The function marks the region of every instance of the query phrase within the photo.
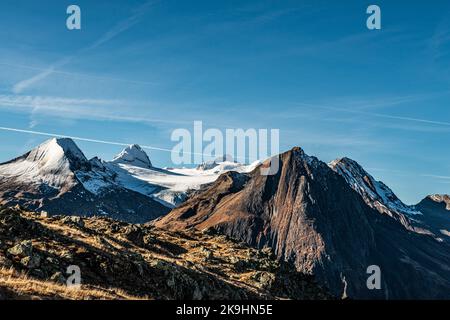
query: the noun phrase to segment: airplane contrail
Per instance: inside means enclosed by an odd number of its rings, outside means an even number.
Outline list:
[[[51,137],[60,138],[69,138],[73,140],[88,142],[104,144],[110,145],[125,146],[129,146],[132,144],[128,143],[119,142],[104,140],[96,139],[74,136],[52,133],[31,130],[21,129],[8,127],[4,127],[0,126],[0,130],[14,132],[32,134]],[[171,149],[157,147],[145,145],[139,145],[141,148],[151,150],[167,152],[172,153],[177,153],[180,151],[175,151]],[[209,154],[190,152],[182,150],[184,153],[192,155],[199,155],[208,157],[212,156]],[[245,160],[246,162],[247,158],[243,158],[237,157],[236,160]]]
[[[75,140],[89,142],[105,144],[112,145],[125,146],[129,146],[130,144],[118,142],[103,140],[87,138],[58,134],[38,131],[28,130],[15,128],[5,127],[0,127],[0,130],[14,132],[33,134],[38,135],[51,137],[62,138],[69,138]],[[172,153],[174,151],[170,149],[143,145],[139,145],[143,148],[151,150],[163,151]]]

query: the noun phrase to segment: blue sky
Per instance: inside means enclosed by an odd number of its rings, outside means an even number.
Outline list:
[[[47,0],[2,0],[0,6],[0,126],[124,143],[135,143],[171,150],[170,134],[176,128],[192,129],[193,120],[202,120],[205,127],[232,128],[279,128],[281,149],[286,150],[297,145],[326,162],[343,155],[355,159],[377,178],[383,180],[406,202],[415,203],[428,194],[450,192],[450,79],[450,4],[446,1],[379,1],[186,1],[164,0],[157,1],[131,0],[127,1]],[[0,161],[5,161],[26,151],[48,138],[40,135],[0,130]],[[88,157],[96,155],[108,160],[121,150],[121,146],[79,141],[79,145]],[[66,7],[71,4],[80,5],[82,13],[82,31],[69,31],[66,27]],[[366,7],[371,4],[380,5],[382,14],[382,30],[369,31],[366,27]],[[155,165],[170,166],[170,153],[154,150],[148,152]]]

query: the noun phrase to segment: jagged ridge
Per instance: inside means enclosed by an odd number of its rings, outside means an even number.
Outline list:
[[[293,262],[299,271],[313,274],[337,296],[348,296],[354,298],[449,298],[450,276],[447,262],[450,258],[450,248],[439,243],[431,237],[406,230],[403,225],[388,215],[381,214],[367,205],[361,195],[353,190],[342,176],[314,157],[309,157],[298,147],[280,155],[280,170],[275,176],[262,176],[257,168],[248,175],[228,174],[221,177],[213,186],[186,202],[166,216],[155,222],[156,226],[179,230],[193,227],[200,230],[212,228],[256,247],[271,246],[280,259]],[[379,265],[383,272],[383,290],[369,290],[366,285],[368,265]]]

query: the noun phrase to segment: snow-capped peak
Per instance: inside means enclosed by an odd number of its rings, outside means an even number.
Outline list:
[[[68,138],[54,138],[49,140],[48,140],[37,147],[24,156],[26,161],[30,163],[35,163],[40,167],[44,167],[50,170],[57,170],[66,164],[70,167],[71,170],[78,170],[83,168],[89,163],[82,152],[72,140]]]
[[[360,194],[368,205],[383,213],[391,214],[422,214],[412,207],[405,204],[399,199],[391,189],[382,182],[376,180],[368,173],[354,160],[345,157],[340,159],[337,159],[329,163],[329,167],[342,176],[352,188]]]
[[[52,146],[58,145],[65,153],[70,153],[75,156],[81,159],[86,160],[86,158],[82,152],[71,138],[53,138],[48,141],[48,143]]]
[[[127,147],[113,159],[112,163],[121,163],[139,167],[146,168],[152,168],[152,164],[148,156],[144,150],[137,144],[134,144]]]
[[[7,177],[14,177],[18,181],[30,183],[30,182],[45,183],[50,186],[58,188],[62,186],[75,183],[74,178],[74,172],[78,170],[82,171],[89,170],[90,166],[89,162],[81,151],[71,139],[63,138],[54,138],[47,141],[20,157],[3,164],[0,167],[0,175]]]

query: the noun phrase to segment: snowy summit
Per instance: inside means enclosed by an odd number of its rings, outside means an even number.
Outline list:
[[[130,165],[145,168],[152,168],[152,164],[148,156],[144,150],[137,144],[133,144],[124,149],[123,151],[114,158],[112,162],[115,163],[129,164]]]

